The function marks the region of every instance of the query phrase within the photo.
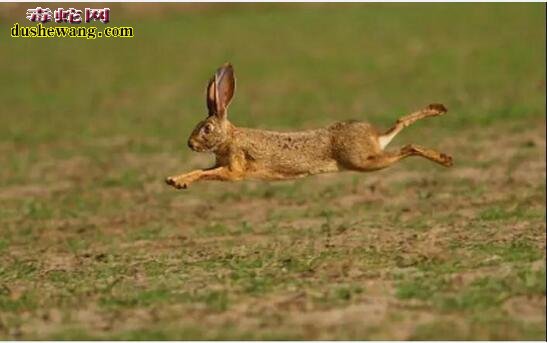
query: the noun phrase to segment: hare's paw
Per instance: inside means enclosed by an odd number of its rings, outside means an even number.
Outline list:
[[[434,103],[436,104],[430,104],[427,108],[428,110],[433,112],[435,116],[436,115],[440,115],[446,113],[447,111],[446,107],[442,104]]]
[[[167,177],[165,180],[166,184],[178,189],[186,189],[188,186],[188,184],[184,182],[180,182],[183,180],[180,180],[175,177]]]
[[[450,167],[453,166],[453,159],[451,156],[444,153],[440,153],[440,161],[442,165],[446,167]]]

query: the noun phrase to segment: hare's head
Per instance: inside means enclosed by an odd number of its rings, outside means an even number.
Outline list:
[[[227,118],[227,109],[232,99],[235,89],[235,79],[233,67],[227,63],[217,70],[214,76],[209,82],[206,95],[208,112],[208,117],[204,120],[198,123],[189,138],[188,145],[192,150],[200,152],[215,152],[228,144],[230,137],[232,127]]]

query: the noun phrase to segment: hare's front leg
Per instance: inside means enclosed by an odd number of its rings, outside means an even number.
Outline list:
[[[217,167],[209,169],[201,170],[197,170],[187,173],[176,176],[166,178],[165,182],[170,185],[178,189],[184,189],[188,187],[191,183],[202,180],[232,181],[237,180],[241,178],[236,173],[232,172],[229,168],[225,167]]]
[[[166,183],[178,189],[185,189],[192,182],[202,173],[206,170],[196,170],[187,173],[175,176],[167,177],[165,180]]]

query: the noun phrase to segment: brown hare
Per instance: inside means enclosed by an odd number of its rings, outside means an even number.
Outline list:
[[[384,133],[380,133],[368,123],[356,121],[339,122],[324,128],[295,132],[279,132],[237,127],[228,121],[227,110],[235,91],[235,79],[233,67],[228,63],[218,69],[208,84],[206,98],[208,117],[196,125],[188,141],[188,146],[193,150],[199,152],[210,152],[216,155],[215,167],[195,171],[167,178],[166,183],[178,189],[186,188],[193,182],[204,180],[233,181],[245,179],[278,180],[293,179],[315,174],[347,170],[358,171],[372,171],[385,168],[408,156],[421,156],[446,167],[452,166],[452,158],[444,153],[412,144],[407,145],[396,151],[388,151],[384,150],[393,138],[404,128],[422,118],[441,115],[447,111],[442,104],[433,104],[423,109],[398,119],[394,126]]]

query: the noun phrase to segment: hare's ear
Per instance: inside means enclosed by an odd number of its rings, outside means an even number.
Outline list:
[[[235,90],[235,80],[234,71],[232,65],[228,63],[219,68],[215,74],[215,80],[214,91],[215,95],[216,115],[222,118],[226,118],[226,111],[233,97]]]
[[[216,94],[215,77],[212,77],[209,82],[207,88],[206,95],[206,99],[208,111],[209,116],[215,115],[217,111],[216,104]]]

